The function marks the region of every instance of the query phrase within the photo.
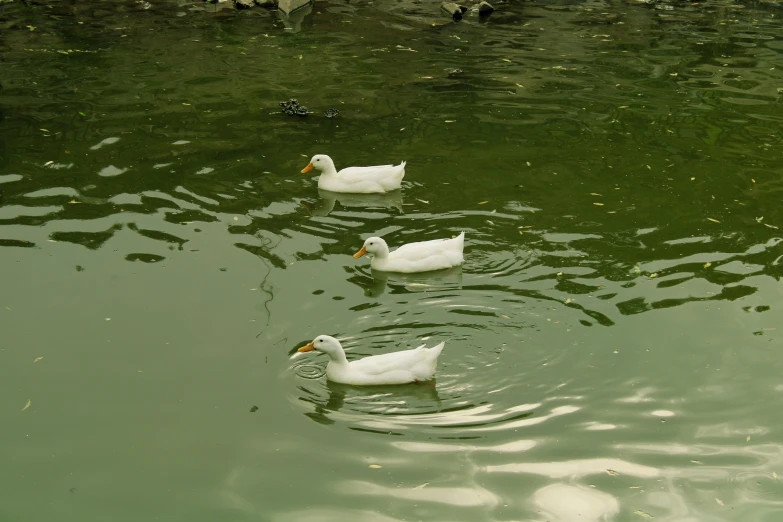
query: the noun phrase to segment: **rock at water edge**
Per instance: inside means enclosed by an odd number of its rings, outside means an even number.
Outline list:
[[[467,10],[467,8],[451,2],[445,2],[441,4],[441,9],[447,13],[456,21],[462,20],[462,16]]]
[[[478,6],[479,15],[482,16],[486,16],[493,12],[495,10],[493,6],[486,1],[482,1]]]

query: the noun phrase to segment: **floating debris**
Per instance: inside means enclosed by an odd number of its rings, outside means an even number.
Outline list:
[[[332,118],[338,115],[339,111],[337,109],[331,108],[327,108],[324,112],[324,116],[328,118]]]
[[[300,105],[296,99],[292,99],[286,102],[280,102],[280,106],[283,107],[282,112],[289,115],[303,116],[307,116],[311,112],[304,106]]]

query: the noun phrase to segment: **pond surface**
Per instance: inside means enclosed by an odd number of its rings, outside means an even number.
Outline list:
[[[0,5],[0,458],[0,519],[11,521],[379,521],[767,521],[783,520],[782,395],[783,197],[783,16],[776,4],[571,2],[501,3],[487,20],[469,12],[458,25],[438,11],[438,4],[326,0],[293,21],[259,8],[239,12],[196,3],[73,2]],[[351,358],[446,341],[435,384],[358,388],[325,382],[325,356],[295,352],[320,333],[340,337]],[[381,234],[392,245],[456,235],[464,229],[467,238],[464,267],[426,276],[386,276],[351,256],[368,236]],[[400,193],[367,198],[318,193],[317,178],[298,173],[314,153],[328,153],[339,166],[409,162]],[[306,117],[281,115],[279,103],[294,97],[315,113]]]

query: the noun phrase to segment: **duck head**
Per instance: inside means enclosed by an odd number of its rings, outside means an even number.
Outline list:
[[[298,352],[318,351],[327,354],[332,360],[341,360],[345,359],[345,354],[340,342],[336,338],[326,335],[320,335],[308,344],[298,349]]]
[[[367,254],[371,254],[374,256],[381,258],[388,256],[389,251],[386,243],[381,237],[369,237],[364,243],[361,249],[352,256],[357,259]]]
[[[334,164],[332,160],[328,155],[320,154],[316,154],[311,158],[310,162],[306,167],[301,170],[301,173],[304,174],[313,170],[318,170],[322,172],[330,172],[335,170]]]

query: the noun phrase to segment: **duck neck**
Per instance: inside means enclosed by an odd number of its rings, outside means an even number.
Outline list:
[[[374,257],[378,259],[385,259],[389,257],[389,250],[387,245],[385,244],[381,244],[375,252],[373,252]]]
[[[333,176],[337,174],[337,172],[333,162],[329,161],[320,169],[320,171],[322,176]]]
[[[345,353],[342,350],[337,353],[329,353],[328,355],[330,359],[330,364],[341,365],[347,365],[348,363]]]

